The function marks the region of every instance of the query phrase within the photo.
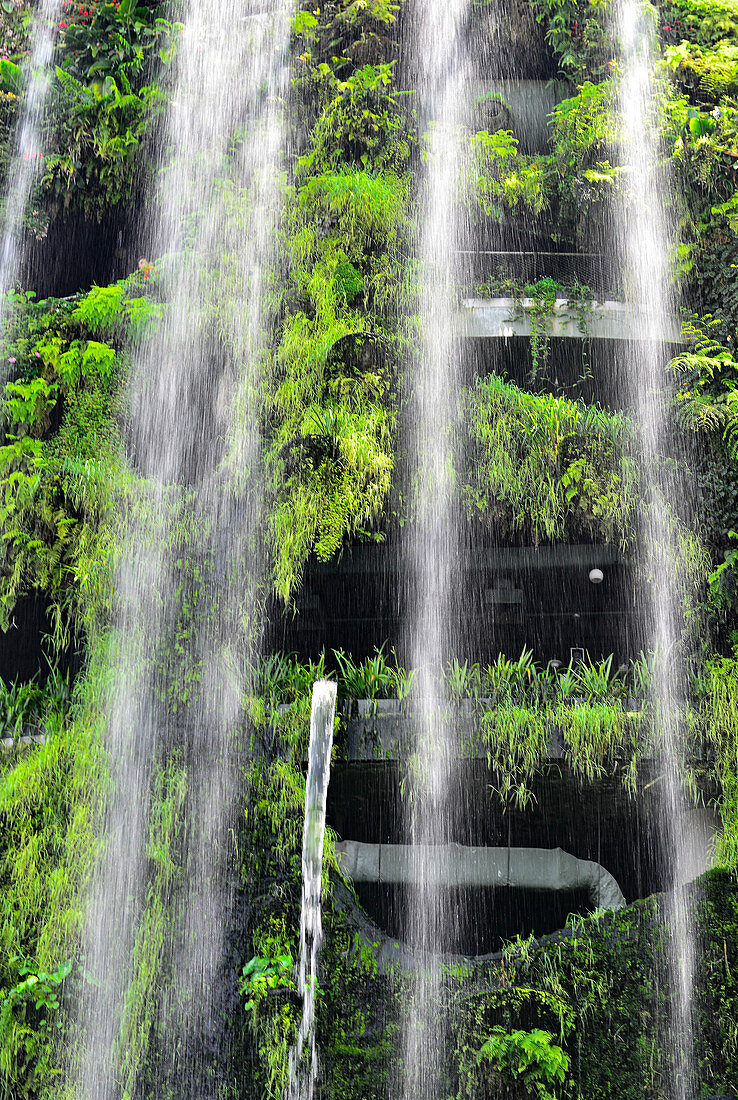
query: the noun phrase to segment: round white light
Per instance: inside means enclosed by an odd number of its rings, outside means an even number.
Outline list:
[[[603,571],[598,568],[592,568],[589,573],[589,581],[593,584],[599,584],[603,581],[604,577]]]

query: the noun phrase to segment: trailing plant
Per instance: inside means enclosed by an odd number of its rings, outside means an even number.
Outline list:
[[[550,334],[559,287],[557,281],[549,277],[544,277],[536,282],[523,286],[520,299],[516,299],[516,309],[529,320],[531,331],[531,379],[535,380],[540,368],[545,366],[548,358]]]
[[[274,561],[274,589],[286,603],[299,583],[304,565],[312,551],[321,560],[331,559],[347,537],[373,537],[391,484],[395,409],[388,393],[389,380],[377,336],[386,348],[393,340],[383,320],[399,278],[397,251],[407,200],[405,184],[394,176],[373,177],[365,172],[341,172],[311,176],[293,192],[287,243],[291,260],[292,284],[289,288],[292,308],[284,320],[282,340],[275,359],[273,386],[264,411],[272,431],[267,467],[273,479],[274,499],[270,522]],[[347,340],[362,340],[364,332],[373,336],[371,345],[378,353],[376,365],[354,364],[350,358],[333,352]]]
[[[626,417],[565,399],[528,393],[492,374],[465,391],[463,397],[471,443],[466,462],[466,481],[462,490],[468,514],[512,532],[525,531],[533,540],[571,538],[579,531],[623,546],[627,545],[635,501],[636,469],[626,452],[630,428]]]

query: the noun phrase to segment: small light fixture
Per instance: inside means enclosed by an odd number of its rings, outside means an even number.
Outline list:
[[[553,659],[548,662],[548,667],[555,672],[562,666],[562,662],[557,659]]]
[[[592,584],[596,585],[602,583],[604,576],[603,571],[599,568],[595,567],[589,571],[589,580]]]

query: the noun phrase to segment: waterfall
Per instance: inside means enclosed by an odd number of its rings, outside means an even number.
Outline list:
[[[18,267],[18,243],[23,217],[33,184],[39,173],[41,153],[41,128],[50,79],[50,70],[57,31],[57,22],[62,0],[42,0],[35,15],[31,37],[27,86],[14,144],[6,188],[3,216],[0,262],[0,327],[3,323],[7,293],[13,287]]]
[[[77,1096],[105,1100],[134,1089],[142,1011],[136,996],[138,969],[155,966],[164,976],[164,994],[156,1009],[160,1047],[154,1069],[158,1094],[201,1098],[218,1095],[224,1069],[212,1055],[222,1040],[220,993],[236,863],[233,845],[239,778],[236,753],[248,654],[259,648],[262,494],[257,471],[261,452],[254,397],[267,346],[267,312],[279,213],[289,24],[286,6],[276,2],[267,13],[249,14],[237,0],[191,0],[184,11],[172,98],[160,140],[163,162],[147,249],[157,293],[164,302],[162,322],[131,349],[133,364],[128,394],[129,452],[140,481],[119,529],[118,604],[111,657],[111,684],[106,705],[106,743],[114,783],[105,830],[106,853],[90,898],[83,951],[93,981],[79,1010],[86,1026],[74,1072]],[[151,856],[152,786],[160,776],[182,776],[181,873],[166,908],[148,892]]]
[[[665,322],[676,306],[668,289],[667,256],[669,238],[664,209],[664,180],[658,176],[657,147],[659,120],[654,75],[655,32],[650,13],[640,0],[624,0],[620,8],[620,37],[623,53],[623,73],[620,90],[625,164],[629,164],[629,182],[619,211],[629,298],[636,314],[638,344],[632,344],[627,363],[629,389],[635,405],[640,453],[648,486],[643,506],[641,540],[645,578],[644,634],[655,655],[651,699],[657,727],[656,750],[663,776],[661,780],[660,839],[669,876],[668,928],[672,1015],[664,1047],[671,1052],[674,1096],[681,1099],[693,1095],[691,1076],[693,1039],[692,988],[695,950],[694,935],[685,901],[678,888],[689,877],[686,867],[690,852],[680,833],[685,806],[682,787],[684,674],[680,654],[680,580],[683,571],[675,529],[667,507],[685,490],[664,473],[662,456],[669,455],[664,349]]]
[[[461,111],[466,91],[463,36],[468,0],[451,0],[446,4],[423,0],[417,4],[415,49],[417,56],[419,109],[426,123],[426,166],[422,182],[416,248],[420,266],[418,355],[412,366],[411,424],[408,433],[408,460],[415,482],[414,521],[406,550],[412,597],[408,647],[412,667],[419,670],[416,682],[416,741],[408,829],[415,864],[413,880],[421,884],[409,897],[406,938],[423,958],[413,980],[412,1002],[406,1027],[402,1094],[406,1100],[426,1100],[439,1095],[441,1064],[445,1042],[444,1023],[437,1012],[440,977],[438,958],[448,917],[443,891],[432,885],[434,848],[450,839],[449,779],[454,754],[442,669],[455,650],[456,618],[454,599],[459,590],[459,517],[454,472],[459,390],[458,327],[455,316],[458,273],[459,227],[457,223],[461,176]]]
[[[337,686],[335,682],[320,680],[313,685],[302,851],[302,893],[300,927],[300,953],[298,971],[298,991],[302,1000],[302,1015],[296,1043],[290,1053],[288,1086],[286,1092],[287,1100],[312,1100],[317,1069],[317,1056],[315,1040],[315,1009],[319,954],[322,940],[321,896],[327,789],[329,780]]]

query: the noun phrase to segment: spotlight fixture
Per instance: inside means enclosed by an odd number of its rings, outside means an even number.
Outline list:
[[[589,580],[591,583],[596,585],[602,583],[604,576],[603,571],[599,568],[595,567],[589,571]]]

